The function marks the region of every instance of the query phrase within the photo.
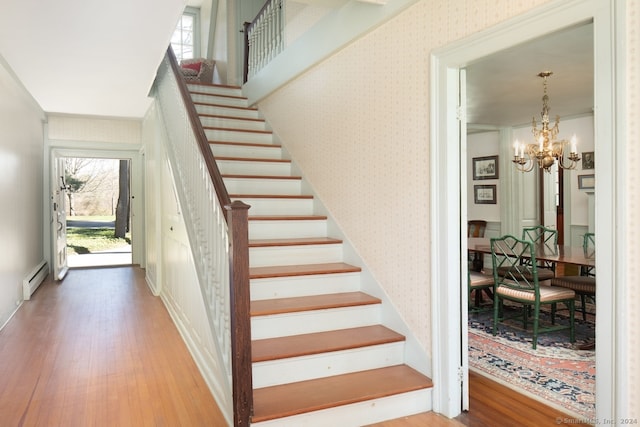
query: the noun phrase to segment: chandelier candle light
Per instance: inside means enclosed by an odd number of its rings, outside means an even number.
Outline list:
[[[560,168],[567,169],[575,169],[577,163],[580,159],[577,153],[577,143],[575,134],[570,141],[564,140],[556,140],[559,129],[559,116],[557,116],[553,127],[549,129],[549,110],[547,90],[547,78],[553,74],[551,71],[543,71],[537,75],[543,79],[543,84],[544,94],[542,99],[543,105],[541,116],[541,129],[538,129],[535,117],[533,118],[532,127],[532,132],[537,143],[531,144],[520,143],[517,139],[514,144],[515,153],[513,162],[518,171],[527,172],[533,170],[535,163],[541,169],[548,172],[557,159]],[[564,147],[570,144],[570,151],[566,161],[564,157]]]

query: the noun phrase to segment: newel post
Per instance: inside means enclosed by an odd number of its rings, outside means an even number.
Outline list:
[[[232,376],[234,415],[234,426],[239,427],[248,427],[253,413],[251,346],[250,303],[249,274],[248,219],[249,205],[239,201],[235,201],[228,205],[225,205],[230,242],[230,316],[231,338]]]

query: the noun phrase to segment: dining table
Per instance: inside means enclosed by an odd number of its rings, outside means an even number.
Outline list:
[[[537,260],[568,264],[580,266],[595,267],[595,251],[592,249],[586,249],[581,246],[557,245],[540,243],[534,245],[534,255]],[[477,252],[485,254],[491,254],[490,242],[490,238],[468,238],[468,252]]]

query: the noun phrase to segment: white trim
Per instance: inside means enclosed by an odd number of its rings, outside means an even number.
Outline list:
[[[597,193],[596,227],[598,242],[598,276],[607,286],[598,295],[597,351],[596,414],[597,419],[615,419],[623,416],[627,384],[625,355],[628,348],[624,324],[625,272],[625,240],[624,219],[626,204],[622,186],[625,170],[624,96],[625,70],[622,56],[616,47],[625,45],[616,40],[625,35],[623,2],[612,0],[575,0],[571,1],[554,1],[488,30],[434,52],[432,56],[431,83],[432,94],[431,111],[431,142],[432,218],[433,252],[432,286],[434,383],[439,385],[434,392],[434,410],[452,418],[460,412],[461,396],[455,392],[457,380],[451,366],[452,356],[461,354],[459,336],[466,331],[466,325],[451,325],[451,319],[460,319],[459,286],[446,286],[460,277],[460,251],[466,252],[466,237],[461,235],[461,224],[467,217],[450,195],[467,192],[460,184],[458,171],[461,153],[457,143],[456,106],[453,95],[457,93],[457,70],[482,57],[557,30],[593,20],[594,24],[595,78],[595,149],[599,154]]]
[[[119,159],[131,159],[131,192],[132,200],[131,204],[132,216],[131,222],[132,242],[132,264],[145,265],[144,213],[143,170],[142,161],[143,157],[140,152],[140,145],[111,143],[85,143],[74,141],[60,141],[46,139],[47,145],[44,150],[49,162],[56,158],[63,157],[77,157]],[[50,218],[48,194],[50,194],[51,182],[45,182],[46,193],[43,216],[45,220],[45,236],[49,234],[49,238],[45,240],[45,247],[49,247],[47,259],[51,264],[53,257],[53,243],[50,236],[52,223],[46,219]]]

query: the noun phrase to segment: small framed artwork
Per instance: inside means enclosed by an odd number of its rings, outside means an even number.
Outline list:
[[[498,156],[487,156],[485,157],[472,158],[473,180],[498,179]]]
[[[496,185],[474,185],[474,204],[496,204]]]
[[[581,157],[582,159],[582,169],[585,170],[594,169],[595,167],[595,163],[594,152],[583,152]]]
[[[578,175],[578,188],[586,190],[591,189],[595,189],[595,175],[591,174],[589,175]]]

